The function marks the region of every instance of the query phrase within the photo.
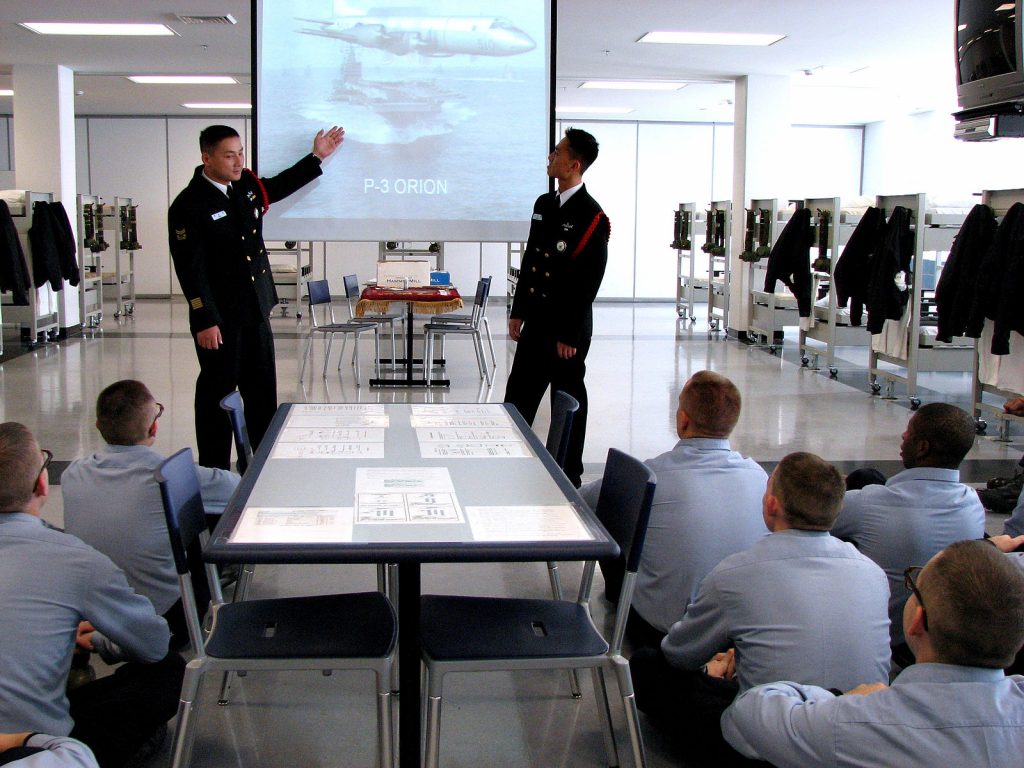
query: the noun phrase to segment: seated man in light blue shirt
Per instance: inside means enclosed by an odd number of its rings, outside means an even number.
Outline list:
[[[741,394],[728,378],[710,371],[700,371],[691,376],[679,394],[675,428],[680,439],[671,450],[645,462],[656,473],[657,485],[627,629],[633,647],[658,647],[671,625],[683,615],[688,604],[695,598],[702,579],[725,557],[744,550],[769,533],[761,516],[761,503],[768,475],[758,463],[731,450],[728,439],[740,416]],[[608,593],[617,593],[624,568],[620,562],[617,567],[602,564]],[[583,486],[580,493],[592,508],[596,506],[602,480]]]
[[[779,768],[830,765],[988,766],[992,768],[1015,768],[1024,762],[1024,676],[1007,676],[1002,673],[1024,641],[1024,574],[1015,562],[984,541],[963,541],[948,547],[930,560],[923,570],[909,569],[906,579],[912,595],[905,604],[903,616],[904,635],[918,662],[900,673],[889,687],[878,683],[858,686],[844,695],[793,682],[777,682],[759,686],[740,695],[722,718],[722,730],[729,743],[744,756],[764,760]]]
[[[833,535],[853,543],[887,573],[891,593],[889,608],[891,641],[894,649],[894,660],[904,666],[912,660],[903,650],[902,609],[909,593],[903,583],[903,572],[908,566],[925,562],[943,548],[956,541],[981,538],[984,534],[985,512],[975,490],[959,482],[959,466],[974,443],[977,428],[970,414],[950,404],[932,402],[913,414],[902,437],[900,453],[905,469],[888,480],[885,485],[872,485],[846,494],[843,509],[832,529]]]
[[[107,386],[96,399],[97,427],[107,444],[104,451],[73,461],[61,476],[65,530],[106,555],[123,570],[133,589],[150,599],[156,611],[167,619],[172,631],[172,647],[181,647],[188,639],[180,598],[178,578],[170,548],[160,491],[153,473],[166,458],[153,449],[163,408],[141,381],[123,380]],[[204,505],[208,514],[219,514],[239,483],[240,477],[233,472],[196,466]],[[197,599],[201,612],[210,598],[205,591],[205,578],[198,578]]]
[[[133,591],[120,570],[109,559],[75,537],[45,526],[39,516],[50,491],[46,472],[50,454],[42,451],[29,430],[19,423],[0,423],[0,615],[4,627],[0,634],[0,733],[36,732],[76,738],[88,744],[102,766],[121,766],[175,714],[185,667],[184,659],[168,649],[169,634],[166,621],[155,613],[149,600]],[[111,674],[65,692],[74,647],[97,651],[110,665],[122,661]]]
[[[1024,490],[1023,488],[1017,500],[1017,505],[1007,520],[1004,524],[1004,533],[1011,536],[1019,536],[1024,534]]]
[[[83,743],[68,737],[57,737],[39,733],[24,732],[13,734],[0,733],[0,765],[12,768],[99,768],[92,751]]]
[[[629,660],[638,706],[657,724],[681,735],[683,746],[730,761],[718,727],[718,718],[739,691],[777,679],[794,679],[823,686],[848,688],[862,681],[887,681],[889,666],[887,601],[888,583],[880,568],[850,545],[830,536],[828,531],[842,504],[845,482],[835,467],[811,453],[792,453],[782,459],[771,476],[763,500],[763,518],[771,534],[743,552],[727,557],[709,573],[681,620],[673,624],[659,652],[643,648]]]

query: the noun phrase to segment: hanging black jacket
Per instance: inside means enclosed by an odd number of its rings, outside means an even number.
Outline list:
[[[851,235],[835,267],[834,276],[838,306],[845,307],[849,301],[850,323],[854,326],[861,326],[864,306],[867,300],[868,287],[871,271],[871,262],[880,247],[885,225],[884,212],[873,206],[867,208]]]
[[[13,295],[13,305],[25,306],[29,304],[28,292],[32,287],[24,252],[8,206],[4,200],[0,200],[0,291],[10,291]]]
[[[1024,203],[1015,203],[1002,218],[996,230],[991,243],[983,258],[975,286],[973,299],[964,335],[974,338],[980,338],[986,319],[996,321],[1002,295],[1002,287],[1007,274],[1014,242],[1024,236]]]
[[[56,238],[56,228],[52,212],[47,201],[38,201],[33,204],[32,223],[28,232],[32,261],[32,271],[35,288],[37,288],[48,282],[54,291],[60,291],[63,287],[59,245]]]
[[[812,297],[812,285],[809,250],[813,243],[813,233],[810,225],[811,211],[808,207],[796,211],[779,236],[768,257],[764,288],[765,292],[774,293],[776,284],[779,279],[788,287],[797,299],[799,317],[809,317],[811,313]]]
[[[994,214],[987,205],[978,204],[974,206],[964,221],[953,243],[936,287],[936,307],[938,315],[937,340],[949,343],[954,336],[963,335],[966,330],[975,294],[975,289],[982,262],[991,245],[997,226]]]
[[[914,237],[910,227],[911,216],[908,208],[895,206],[886,225],[880,248],[871,266],[866,305],[868,313],[867,331],[872,334],[881,333],[886,319],[900,320],[904,312],[913,286],[900,291],[895,282],[896,276],[901,272],[907,273],[908,279],[912,271],[912,262],[914,247]]]
[[[59,260],[62,277],[69,282],[71,286],[78,286],[80,279],[80,274],[76,256],[77,255],[74,235],[68,214],[62,202],[57,201],[49,203],[54,229],[55,242],[57,243]]]

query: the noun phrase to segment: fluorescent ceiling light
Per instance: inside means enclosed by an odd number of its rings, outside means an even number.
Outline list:
[[[0,89],[0,97],[5,96],[13,96],[14,92],[10,89]]]
[[[682,31],[652,31],[641,37],[637,42],[646,43],[661,43],[695,45],[756,46],[767,46],[784,39],[786,35],[774,34],[750,33],[686,32]]]
[[[668,81],[636,81],[614,80],[592,80],[582,83],[579,87],[585,89],[632,90],[669,91],[676,91],[686,87],[687,83],[678,81],[674,82]]]
[[[1004,3],[995,9],[996,12],[1011,11],[1015,8],[1015,3]]]
[[[555,108],[555,112],[566,113],[580,113],[603,114],[628,114],[635,110],[629,107],[614,107],[592,106],[560,106]]]
[[[176,34],[172,29],[163,24],[151,23],[100,23],[78,22],[26,22],[18,24],[38,34],[61,35],[137,36],[172,36]]]
[[[219,84],[236,84],[237,82],[233,77],[214,75],[135,75],[126,77],[131,81],[140,84],[206,84],[210,85]]]
[[[251,109],[251,103],[241,102],[192,102],[188,103],[184,103],[180,106],[190,109],[220,109],[224,110],[243,109]]]

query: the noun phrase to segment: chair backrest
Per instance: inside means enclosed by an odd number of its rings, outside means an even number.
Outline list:
[[[184,448],[165,460],[155,472],[155,478],[159,484],[175,567],[179,575],[189,575],[188,549],[206,529],[206,521],[200,486],[191,448]]]
[[[343,277],[344,287],[350,318],[355,319],[355,310],[354,301],[358,300],[360,295],[359,282],[358,278],[356,274],[348,274]]]
[[[230,422],[235,444],[237,456],[237,466],[239,474],[244,474],[252,458],[253,453],[247,430],[242,401],[240,393],[236,390],[220,400],[220,407],[226,411]]]
[[[608,452],[604,475],[595,513],[597,517],[619,545],[626,572],[635,573],[638,568],[644,544],[657,477],[644,463],[612,447]]]
[[[618,601],[614,628],[609,643],[612,655],[620,653],[636,578],[646,536],[656,483],[656,476],[644,463],[616,449],[609,449],[601,488],[595,514],[617,543],[621,551],[619,559],[601,562],[606,582],[606,594]],[[581,599],[588,598],[593,574],[593,562],[586,567],[581,590]]]
[[[318,324],[315,311],[315,307],[325,305],[327,308],[326,312],[327,316],[326,322],[334,323],[335,322],[331,300],[331,294],[328,280],[325,279],[321,280],[311,280],[306,282],[307,288],[311,322],[313,327],[317,327]]]
[[[491,277],[480,277],[477,285],[471,315],[471,324],[475,327],[479,326],[480,321],[486,309],[490,289]]]
[[[561,390],[554,392],[552,399],[551,420],[546,442],[546,448],[560,468],[564,468],[574,417],[579,408],[579,402],[574,398]]]

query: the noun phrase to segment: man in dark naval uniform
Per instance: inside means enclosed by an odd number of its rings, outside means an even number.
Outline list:
[[[321,163],[343,143],[344,130],[338,126],[316,133],[312,152],[292,167],[271,178],[259,178],[243,166],[244,153],[238,132],[231,127],[215,124],[200,133],[201,164],[189,184],[172,203],[168,216],[170,250],[180,285],[189,304],[189,319],[200,366],[195,398],[195,411],[198,460],[202,466],[229,469],[232,430],[218,402],[237,387],[244,402],[248,434],[255,449],[261,440],[277,407],[274,343],[269,317],[278,299],[262,233],[263,217],[270,204],[286,197],[322,174]]]
[[[606,268],[610,222],[597,202],[588,193],[581,177],[598,156],[598,143],[592,135],[580,129],[570,128],[548,157],[547,175],[557,181],[557,191],[540,196],[534,206],[529,237],[509,320],[509,337],[518,343],[506,390],[505,402],[513,404],[531,425],[548,384],[553,392],[561,390],[577,399],[581,406],[574,419],[565,468],[566,476],[579,488],[583,469],[582,458],[587,418],[588,399],[584,381],[586,360],[593,329],[592,307]]]

